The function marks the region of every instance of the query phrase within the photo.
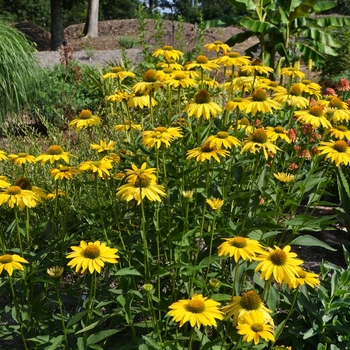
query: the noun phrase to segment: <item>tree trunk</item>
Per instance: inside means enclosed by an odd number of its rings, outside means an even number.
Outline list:
[[[99,4],[99,0],[89,0],[88,7],[88,12],[86,21],[84,29],[84,34],[86,38],[88,37],[93,38],[98,37],[98,20]]]
[[[62,12],[62,0],[51,0],[51,50],[53,51],[57,51],[60,47],[61,46],[64,39],[63,19]]]

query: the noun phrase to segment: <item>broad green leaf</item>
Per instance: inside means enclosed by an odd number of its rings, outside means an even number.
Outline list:
[[[314,11],[317,12],[321,12],[329,10],[335,7],[336,6],[336,2],[335,1],[325,0],[318,0],[318,1],[313,8]]]
[[[62,343],[62,341],[64,338],[64,336],[62,335],[55,337],[51,339],[50,338],[51,345],[46,347],[45,350],[56,350],[58,345]]]
[[[290,22],[297,18],[305,16],[309,16],[313,9],[313,7],[317,2],[317,0],[307,0],[305,1],[304,1],[290,13],[289,18],[289,20]]]
[[[257,6],[255,2],[252,0],[229,0],[230,4],[231,3],[240,9],[244,9],[249,11],[253,11],[255,10]]]
[[[335,40],[332,36],[328,34],[317,28],[310,28],[308,29],[303,31],[303,35],[325,45],[328,45],[334,47],[341,47],[341,45],[337,42]]]
[[[237,34],[233,36],[225,42],[228,45],[232,47],[233,46],[236,44],[244,42],[248,39],[257,35],[253,32],[248,30],[249,31],[242,32]]]
[[[308,235],[303,235],[296,237],[291,243],[290,241],[290,245],[312,246],[315,246],[324,248],[328,250],[335,251],[337,251],[337,249],[335,249],[330,246],[326,243],[312,236]]]
[[[96,327],[100,322],[101,321],[97,321],[87,326],[75,333],[76,335],[79,334],[83,333]]]
[[[243,17],[239,16],[227,16],[219,18],[218,18],[211,20],[205,21],[204,24],[204,29],[206,29],[216,27],[221,27],[236,26],[238,25],[240,20]]]
[[[275,26],[272,24],[267,22],[263,22],[256,20],[244,19],[240,21],[240,24],[245,28],[253,32],[264,33],[266,33],[272,30],[277,30],[276,26]]]
[[[86,350],[85,341],[83,337],[81,337],[77,339],[77,344],[78,350]]]
[[[315,21],[318,26],[323,28],[332,26],[333,27],[340,27],[349,26],[350,24],[350,16],[342,17],[325,17],[319,18]]]
[[[125,276],[125,275],[129,276],[133,275],[138,276],[142,276],[135,268],[131,267],[127,267],[117,271],[115,274],[117,276]]]
[[[110,329],[102,331],[101,331],[91,335],[87,338],[87,345],[95,344],[108,337],[121,331],[122,330],[114,329]]]
[[[83,310],[85,311],[82,311],[75,315],[69,320],[67,325],[66,328],[69,329],[70,327],[78,322],[86,315],[88,311],[87,310]]]

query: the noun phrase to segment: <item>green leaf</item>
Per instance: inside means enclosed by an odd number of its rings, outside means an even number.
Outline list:
[[[327,17],[319,18],[316,20],[316,24],[320,27],[326,28],[327,27],[340,27],[349,26],[350,24],[350,18],[349,16],[343,17]]]
[[[326,243],[312,236],[308,235],[303,235],[298,237],[297,237],[293,240],[290,243],[290,245],[312,246],[315,246],[324,248],[328,250],[335,251],[337,251],[338,250],[331,247]]]
[[[266,33],[272,30],[277,30],[276,26],[275,26],[272,24],[267,22],[263,22],[256,20],[243,19],[240,23],[243,27],[253,32],[264,33]]]
[[[336,6],[336,2],[335,1],[325,0],[319,0],[313,8],[314,11],[317,12],[321,12],[329,10],[335,7]]]
[[[78,350],[86,350],[86,347],[84,343],[85,343],[84,338],[81,337],[77,339],[77,344]]]
[[[73,325],[80,321],[87,313],[89,311],[85,310],[83,311],[82,311],[72,317],[69,321],[66,327],[68,329]]]
[[[110,329],[108,330],[101,331],[91,335],[87,338],[87,345],[90,345],[95,344],[108,337],[121,331],[117,329]]]
[[[127,267],[117,271],[115,274],[117,276],[123,276],[127,275],[128,276],[133,275],[138,276],[142,276],[135,268],[131,267]]]
[[[225,42],[228,45],[232,47],[233,46],[236,44],[244,42],[250,38],[251,37],[255,36],[257,35],[253,32],[248,30],[249,31],[242,32],[237,34],[233,36]]]
[[[219,18],[218,18],[211,20],[205,21],[204,24],[204,29],[206,29],[216,27],[221,27],[236,26],[238,25],[240,20],[243,17],[239,16],[227,16]]]
[[[336,48],[341,47],[341,45],[335,41],[335,39],[330,35],[317,28],[307,28],[309,29],[303,31],[303,35],[325,45],[328,45]]]
[[[58,345],[61,344],[61,343],[64,338],[64,336],[62,335],[55,337],[50,340],[51,344],[50,346],[45,347],[45,350],[56,350]]]
[[[87,326],[80,330],[75,333],[76,335],[79,334],[83,333],[96,327],[100,322],[101,321],[97,321]]]
[[[247,11],[252,11],[256,10],[257,5],[256,4],[253,0],[229,0],[230,4],[231,3],[240,9],[249,10]]]

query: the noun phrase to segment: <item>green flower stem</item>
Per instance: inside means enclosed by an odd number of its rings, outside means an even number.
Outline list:
[[[4,234],[2,229],[0,226],[0,242],[3,255],[4,254],[5,254],[7,249],[6,248],[6,244]]]
[[[141,234],[143,242],[144,258],[144,263],[145,281],[148,282],[150,278],[150,270],[148,264],[148,250],[147,239],[146,224],[146,220],[144,206],[144,202],[142,198],[142,188],[140,188],[141,206],[141,215],[142,229]]]
[[[93,306],[96,293],[96,271],[94,271],[90,276],[91,278],[89,292],[88,308],[87,321],[85,327],[89,325],[90,325],[91,318],[92,314]],[[87,336],[87,334],[85,331],[85,336]]]
[[[168,91],[168,112],[167,119],[166,124],[167,122],[167,127],[170,127],[171,123],[172,109],[172,88],[169,86],[167,87]]]
[[[66,349],[69,349],[68,345],[68,341],[66,329],[64,318],[62,301],[61,300],[60,294],[58,286],[58,280],[55,279],[54,282],[55,289],[59,306],[61,319],[62,326],[64,334],[65,339]]]
[[[267,300],[264,299],[266,294],[268,293],[270,286],[272,282],[273,277],[271,274],[271,276],[265,283],[264,289],[261,295],[261,299],[265,301]]]
[[[161,347],[162,350],[164,348],[163,343],[161,333],[157,324],[157,320],[159,320],[162,318],[157,318],[155,310],[153,304],[152,296],[148,294],[147,295],[148,306],[151,311],[152,315],[151,320],[152,318],[152,323],[154,330],[157,330],[157,335],[158,333],[159,340]]]
[[[21,256],[25,255],[23,253],[23,248],[22,244],[21,233],[19,224],[18,211],[18,207],[16,206],[14,206],[14,210],[16,226],[18,240],[21,254]]]
[[[276,332],[275,336],[275,340],[269,347],[269,349],[271,349],[278,339],[282,332],[292,313],[299,294],[299,290],[297,289],[296,289],[292,303],[288,313],[282,324],[283,325],[279,328],[278,332]]]
[[[238,278],[239,262],[235,262],[235,269],[234,278],[232,286],[233,286],[232,289],[232,297],[234,296],[236,292],[235,288]]]
[[[29,209],[26,205],[25,210],[25,228],[27,244],[28,250],[30,246],[30,214]]]
[[[12,297],[13,299],[16,312],[17,321],[20,327],[21,336],[23,344],[25,349],[28,350],[27,343],[26,345],[26,340],[24,334],[22,325],[21,314],[19,309],[15,292],[11,275],[9,275],[9,281]]]
[[[259,154],[258,152],[255,159],[255,163],[253,171],[253,175],[251,181],[251,185],[249,193],[247,200],[247,204],[246,211],[242,225],[241,229],[241,233],[243,236],[243,230],[245,226],[249,213],[249,206],[251,197],[252,197],[254,185],[255,185],[255,181],[257,173],[257,171],[259,163]]]
[[[205,278],[205,284],[206,286],[208,276],[210,269],[212,253],[213,242],[214,238],[214,234],[216,226],[216,214],[214,211],[214,218],[211,227],[211,232],[210,245],[209,249],[208,264],[207,272]]]
[[[195,335],[194,331],[194,327],[192,327],[189,341],[188,346],[188,350],[192,350],[193,343]]]
[[[177,103],[178,115],[178,119],[181,115],[181,85],[179,85],[178,90]]]
[[[99,192],[98,179],[98,175],[96,171],[95,176],[95,182],[96,200],[97,204],[100,218],[101,222],[101,224],[106,241],[106,242],[109,246],[110,242],[105,225],[100,202]]]
[[[153,113],[152,98],[153,94],[152,89],[149,93],[150,109],[150,116],[151,126],[154,127],[154,118]]]

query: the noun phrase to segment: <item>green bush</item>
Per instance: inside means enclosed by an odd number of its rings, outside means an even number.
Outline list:
[[[37,120],[43,117],[45,121],[57,126],[61,125],[65,121],[72,119],[83,109],[88,109],[95,110],[98,105],[98,101],[91,97],[89,91],[83,83],[83,71],[82,67],[73,61],[69,65],[67,70],[66,65],[58,65],[52,68],[48,68],[44,69],[40,77],[40,82],[36,94],[29,103],[27,108],[30,115],[33,120]]]
[[[131,49],[137,47],[138,43],[138,39],[136,37],[132,36],[124,36],[119,38],[118,37],[118,41],[121,46],[126,49]]]

